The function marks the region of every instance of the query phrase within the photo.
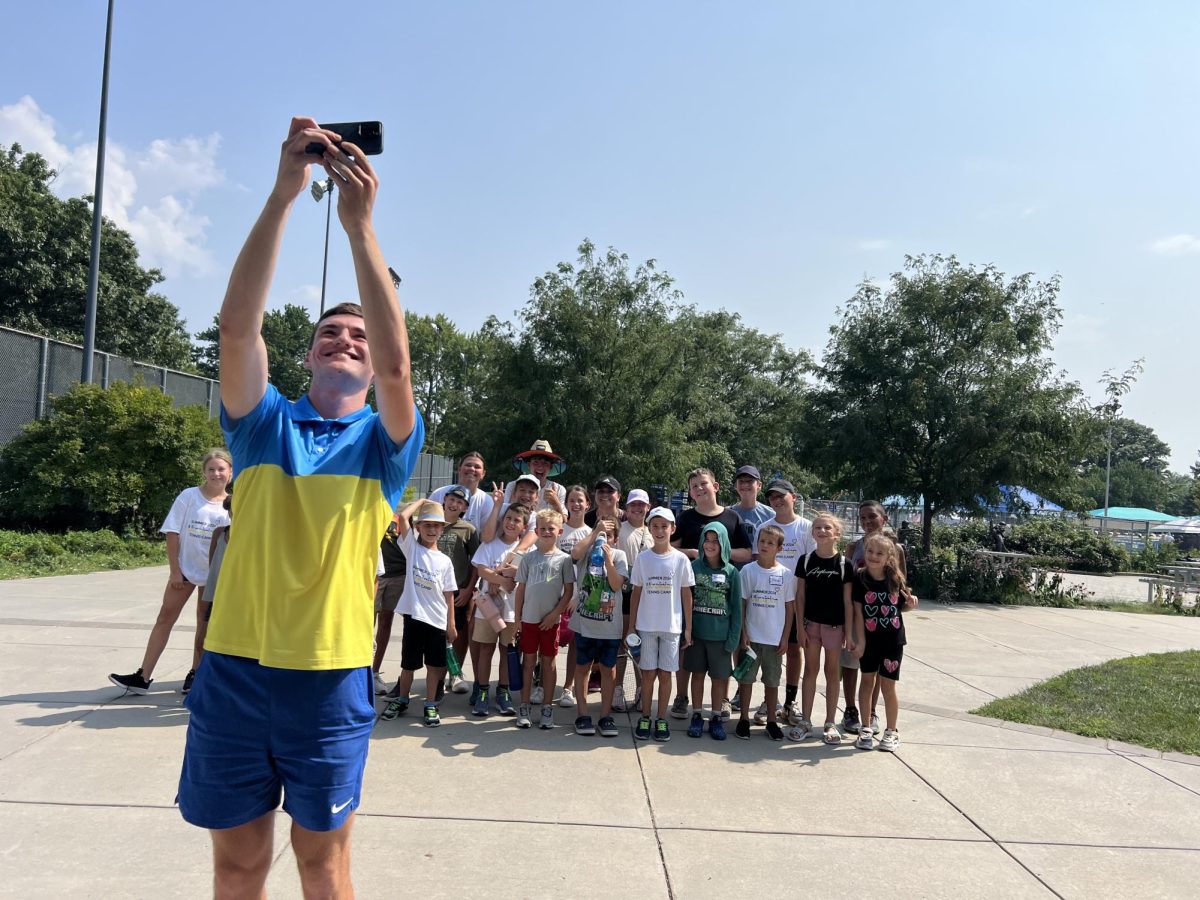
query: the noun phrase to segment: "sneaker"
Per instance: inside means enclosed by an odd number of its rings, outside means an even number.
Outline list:
[[[668,721],[660,718],[655,720],[653,737],[656,742],[668,742],[670,739],[670,731]]]
[[[869,750],[873,749],[873,734],[868,727],[860,729],[858,738],[855,742],[855,747],[859,749]]]
[[[490,716],[490,706],[489,689],[486,687],[477,686],[475,693],[476,694],[475,701],[472,706],[472,715],[483,718]]]
[[[871,727],[872,733],[876,735],[881,734],[880,721],[877,714],[873,714],[871,720]]]
[[[739,738],[739,739],[748,740],[751,732],[749,719],[743,718],[739,718],[738,722],[735,729],[735,736]]]
[[[723,721],[728,721],[731,717],[733,709],[732,702],[728,699],[724,699],[721,704],[720,716]]]
[[[409,699],[406,697],[398,697],[389,701],[381,714],[381,719],[389,721],[405,714],[409,705]]]
[[[576,706],[576,699],[572,689],[568,688],[564,688],[558,701],[558,705],[563,708],[572,708]]]
[[[767,722],[767,705],[764,701],[757,709],[754,714],[753,719],[755,725],[765,725]]]
[[[601,681],[600,674],[594,670],[590,675],[587,686],[587,690],[589,694],[599,692],[601,689]]]
[[[741,712],[741,707],[740,692],[728,701],[732,712]]]
[[[539,685],[536,686],[531,689],[531,705],[537,705],[542,704],[544,700],[544,689]]]
[[[700,738],[704,731],[704,719],[702,713],[698,712],[694,712],[687,730],[687,736],[693,738]]]
[[[186,695],[189,693],[193,685],[196,673],[194,669],[191,669],[186,675],[184,679],[180,690],[181,694]]]
[[[687,697],[680,695],[675,698],[669,712],[670,716],[677,719],[686,719],[688,715],[689,706]]]
[[[575,719],[574,728],[576,734],[586,736],[590,736],[595,735],[596,729],[590,716],[580,716]]]
[[[709,733],[714,740],[722,741],[726,740],[727,736],[723,721],[720,714],[714,714],[711,718],[709,724]]]
[[[618,684],[614,689],[612,704],[612,710],[616,712],[626,712],[629,708],[623,686]]]
[[[531,727],[532,723],[530,717],[530,706],[526,704],[521,704],[515,723],[518,728],[527,729]]]
[[[878,748],[880,751],[893,752],[898,748],[900,741],[898,731],[893,729],[886,729],[880,739]]]
[[[851,734],[858,734],[860,727],[860,720],[857,708],[853,706],[847,706],[843,715],[842,722],[842,730]]]
[[[143,671],[140,667],[135,673],[127,675],[109,674],[108,679],[115,685],[124,688],[127,692],[139,695],[146,695],[153,679],[148,680],[143,677]]]
[[[612,716],[605,716],[600,719],[598,724],[599,734],[607,738],[619,736],[619,730]]]
[[[467,694],[470,689],[466,681],[460,676],[451,676],[450,681],[450,692],[457,694]]]
[[[769,739],[773,741],[782,741],[784,736],[781,728],[777,722],[768,722],[766,725],[766,733]]]
[[[374,692],[376,696],[381,696],[386,694],[389,689],[380,672],[374,672],[373,676]],[[188,681],[185,678],[185,684],[190,686]]]
[[[802,718],[800,723],[791,727],[786,734],[787,738],[792,741],[799,742],[804,740],[811,734],[811,724]]]
[[[799,703],[794,700],[790,703],[785,705],[786,719],[787,723],[793,726],[797,726],[801,724],[803,717]],[[783,721],[782,716],[779,720]]]
[[[553,709],[553,705],[549,704],[542,705],[539,728],[543,730],[549,730],[555,728]]]
[[[424,708],[423,723],[424,727],[438,727],[441,723],[440,716],[437,708],[434,704],[427,702]]]
[[[651,720],[647,716],[643,716],[638,719],[635,729],[634,734],[635,739],[644,741],[650,739],[651,725]]]
[[[467,705],[473,708],[478,698],[479,692],[483,689],[483,685],[474,682],[471,687]]]
[[[496,704],[500,714],[506,716],[516,716],[516,710],[512,701],[510,692],[508,688],[503,686],[497,688],[496,697]]]

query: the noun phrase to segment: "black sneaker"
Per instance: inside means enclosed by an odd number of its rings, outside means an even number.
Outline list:
[[[783,731],[777,722],[768,722],[766,725],[766,733],[769,739],[773,741],[783,741]]]
[[[670,731],[667,719],[660,718],[655,720],[653,735],[653,739],[657,742],[668,742],[670,739]]]
[[[858,709],[854,706],[846,706],[842,722],[842,731],[853,734],[859,733],[860,727],[860,719]]]
[[[617,737],[620,733],[613,716],[605,716],[600,719],[598,725],[599,734],[603,737]]]
[[[686,733],[688,737],[695,738],[699,738],[703,735],[704,729],[704,719],[702,713],[698,712],[694,712],[692,716]]]
[[[196,673],[194,669],[191,669],[186,675],[180,690],[181,694],[186,695],[189,693],[193,685]]]
[[[590,716],[580,716],[575,719],[574,728],[576,734],[581,735],[590,736],[595,735],[596,729]]]
[[[747,740],[749,739],[751,730],[749,718],[739,718],[738,722],[735,729],[735,736],[740,739]]]
[[[390,700],[380,715],[381,720],[391,721],[405,714],[409,705],[409,699],[406,695],[405,697],[397,697]]]
[[[644,741],[650,739],[651,727],[651,721],[649,717],[643,716],[638,719],[635,729],[634,734],[635,739]]]
[[[124,688],[127,692],[139,695],[146,695],[153,679],[148,680],[143,677],[143,671],[140,667],[135,673],[127,675],[109,674],[108,679],[115,685]]]

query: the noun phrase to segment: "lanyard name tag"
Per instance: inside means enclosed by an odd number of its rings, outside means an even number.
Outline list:
[[[779,586],[783,585],[784,581],[783,576],[777,575],[769,576],[769,582],[771,586]]]
[[[726,578],[725,574],[721,573],[711,575],[711,580],[714,585],[718,585],[726,583]]]

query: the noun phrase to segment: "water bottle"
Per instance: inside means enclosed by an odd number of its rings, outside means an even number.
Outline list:
[[[448,672],[452,676],[461,677],[462,671],[461,665],[457,659],[455,652],[451,643],[446,643],[446,664]]]
[[[507,646],[505,651],[508,676],[508,686],[511,691],[521,691],[523,687],[523,671],[521,657],[516,642]]]
[[[626,636],[625,640],[629,657],[636,663],[640,660],[641,650],[641,637],[635,632],[631,632]]]
[[[605,577],[605,557],[602,549],[606,542],[606,536],[602,531],[597,537],[594,543],[589,560],[588,573],[601,578]]]
[[[740,681],[748,676],[758,656],[752,647],[747,647],[732,674],[733,680]]]

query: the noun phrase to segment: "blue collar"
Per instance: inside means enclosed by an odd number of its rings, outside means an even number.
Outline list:
[[[293,421],[309,422],[316,421],[332,421],[344,424],[349,424],[370,416],[373,412],[369,405],[365,405],[358,410],[344,416],[333,419],[326,419],[317,412],[310,401],[308,393],[293,403],[292,416]]]

